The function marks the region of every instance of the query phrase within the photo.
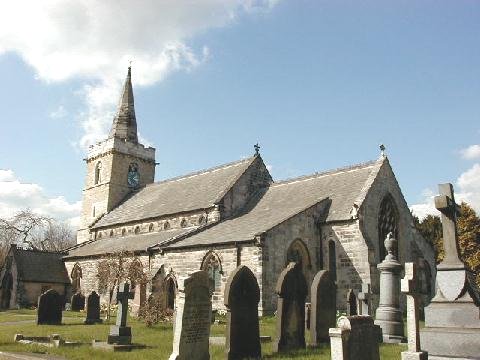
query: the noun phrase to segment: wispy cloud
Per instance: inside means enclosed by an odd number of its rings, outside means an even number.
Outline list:
[[[63,105],[59,105],[56,109],[50,112],[49,117],[53,119],[60,119],[66,117],[68,113],[64,106]]]
[[[47,195],[42,187],[37,184],[25,182],[19,179],[12,170],[8,169],[4,170],[0,169],[0,217],[5,218],[11,218],[16,212],[28,208],[37,213],[51,217],[61,221],[65,221],[73,227],[78,227],[81,207],[81,202],[70,203],[62,196],[58,196],[52,197]]]
[[[206,46],[194,49],[187,42],[208,29],[222,27],[234,22],[240,14],[252,14],[270,10],[279,0],[205,0],[194,2],[185,0],[171,1],[142,0],[130,1],[106,0],[102,1],[90,0],[18,0],[3,3],[0,15],[0,52],[16,52],[34,69],[39,79],[48,82],[54,82],[80,78],[88,81],[81,91],[86,107],[78,117],[84,134],[76,143],[83,148],[103,137],[108,129],[129,60],[133,60],[135,86],[147,86],[157,83],[174,71],[192,71],[208,59],[209,51]]]
[[[475,159],[480,159],[480,145],[476,144],[474,145],[472,145],[466,148],[461,150],[460,152],[463,158],[466,159],[470,160]]]

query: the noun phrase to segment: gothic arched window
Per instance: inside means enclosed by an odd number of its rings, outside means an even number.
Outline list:
[[[208,272],[209,277],[210,281],[210,290],[212,294],[215,291],[219,291],[221,287],[221,276],[222,272],[220,260],[217,254],[213,252],[209,252],[205,257],[202,263],[201,269]]]
[[[175,306],[175,300],[176,292],[177,288],[175,279],[174,279],[173,275],[168,275],[164,283],[165,297],[166,307],[169,309],[174,310]]]
[[[79,264],[77,263],[76,263],[73,268],[71,272],[72,286],[72,293],[75,294],[81,290],[81,286],[82,270]]]
[[[331,239],[328,243],[328,269],[335,282],[337,278],[336,263],[336,249],[335,242]]]
[[[102,175],[101,171],[102,167],[102,163],[100,162],[99,161],[96,165],[95,170],[95,185],[101,183],[102,179]]]
[[[386,251],[384,243],[388,233],[392,232],[393,236],[397,241],[397,248],[393,251],[398,257],[398,212],[393,197],[389,194],[385,196],[380,205],[380,208],[378,220],[378,230],[379,252],[379,262],[383,261],[386,255]]]
[[[303,273],[306,277],[311,265],[310,254],[304,242],[300,239],[295,239],[288,248],[287,252],[286,265],[291,262],[299,263]]]

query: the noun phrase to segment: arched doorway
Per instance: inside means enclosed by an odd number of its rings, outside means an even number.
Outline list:
[[[13,284],[13,279],[12,275],[9,271],[4,277],[3,279],[1,296],[0,307],[3,309],[9,309],[10,307],[10,303],[12,294]]]
[[[294,262],[300,265],[303,274],[308,281],[310,280],[311,262],[310,255],[308,249],[305,244],[301,239],[295,239],[290,245],[288,249],[287,248],[286,262],[285,266],[287,266],[290,262]]]

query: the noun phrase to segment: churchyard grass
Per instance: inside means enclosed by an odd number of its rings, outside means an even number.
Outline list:
[[[130,317],[128,323],[132,328],[133,342],[148,345],[147,349],[133,351],[129,353],[112,353],[94,349],[89,345],[85,345],[69,348],[48,348],[38,345],[26,345],[13,343],[14,334],[21,333],[27,336],[45,336],[56,333],[69,341],[80,341],[88,344],[94,339],[105,341],[109,331],[109,326],[114,323],[115,318],[110,319],[110,324],[83,325],[84,312],[63,311],[63,325],[59,326],[42,325],[38,326],[32,322],[26,323],[22,320],[36,320],[36,310],[12,310],[0,312],[0,351],[22,352],[55,354],[70,359],[127,359],[131,360],[148,359],[167,359],[172,351],[173,331],[171,323],[162,323],[148,328],[141,322]],[[272,342],[261,343],[263,358],[270,359],[324,360],[330,359],[330,351],[327,345],[319,348],[303,350],[281,355],[272,353]],[[406,345],[385,345],[381,344],[380,351],[382,360],[399,359],[401,351],[406,349]],[[273,341],[275,337],[275,317],[263,317],[260,322],[260,335],[270,335]],[[211,326],[211,336],[223,336],[225,332],[225,317],[217,317],[221,323]],[[210,345],[211,360],[220,360],[225,358],[223,346]],[[23,321],[16,324],[10,322]],[[10,325],[2,324],[9,321]]]

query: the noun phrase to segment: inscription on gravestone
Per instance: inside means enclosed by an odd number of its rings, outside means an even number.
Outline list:
[[[209,351],[209,339],[211,322],[212,310],[210,291],[210,281],[207,271],[197,271],[181,283],[177,294],[174,325],[174,330],[173,351],[169,359],[172,360],[207,360],[210,358]]]
[[[261,358],[261,349],[259,331],[258,308],[258,303],[260,299],[260,291],[255,274],[247,267],[241,264],[230,276],[226,285],[224,298],[225,304],[228,310],[227,317],[226,352],[228,360],[257,359]]]

